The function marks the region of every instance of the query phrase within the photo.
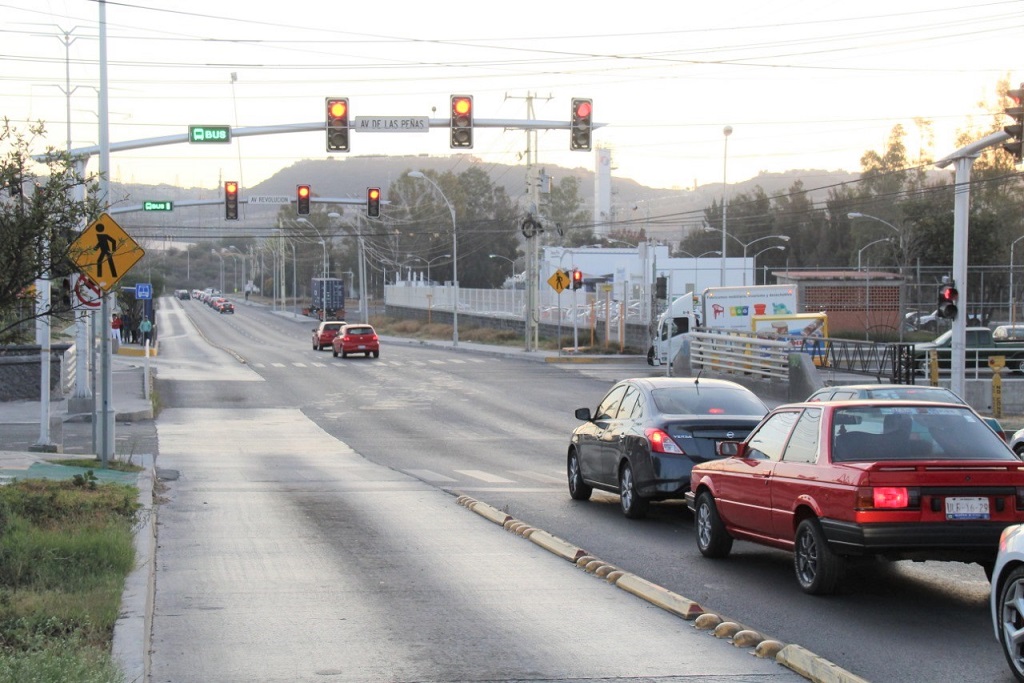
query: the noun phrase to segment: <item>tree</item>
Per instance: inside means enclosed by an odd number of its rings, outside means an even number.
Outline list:
[[[0,341],[21,341],[26,336],[23,323],[35,317],[35,295],[33,283],[46,275],[59,282],[78,270],[69,257],[69,248],[80,230],[99,215],[95,177],[83,178],[66,152],[47,147],[41,173],[29,150],[46,135],[42,122],[28,126],[27,132],[21,131],[4,118],[0,133],[0,144],[7,149],[0,161],[0,262],[5,263],[0,279]],[[61,287],[55,287],[49,313],[58,310],[61,303]],[[84,188],[87,199],[79,201],[72,200],[72,192]]]

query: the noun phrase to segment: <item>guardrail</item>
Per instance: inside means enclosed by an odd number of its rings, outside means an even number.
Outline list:
[[[692,369],[700,368],[720,373],[739,374],[765,379],[789,380],[789,354],[801,350],[788,341],[769,340],[757,338],[753,333],[735,332],[705,332],[695,331],[690,333],[690,361]]]

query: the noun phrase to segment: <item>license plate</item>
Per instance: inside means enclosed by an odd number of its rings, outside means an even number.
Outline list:
[[[986,520],[990,518],[989,505],[989,499],[984,497],[949,497],[945,499],[946,518],[950,520]]]
[[[358,349],[364,349],[367,347],[363,344],[357,346]]]

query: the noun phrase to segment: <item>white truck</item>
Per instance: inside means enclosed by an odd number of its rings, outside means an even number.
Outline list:
[[[669,362],[669,357],[680,350],[683,338],[693,329],[752,331],[753,315],[789,315],[798,313],[796,285],[764,285],[760,286],[747,286],[709,287],[699,296],[691,292],[676,298],[658,319],[656,333],[647,355],[648,364],[661,365]]]

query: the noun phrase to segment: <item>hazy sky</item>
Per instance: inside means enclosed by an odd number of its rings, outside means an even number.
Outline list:
[[[858,171],[860,156],[868,149],[882,150],[895,123],[911,131],[912,155],[920,141],[914,119],[934,122],[934,157],[953,151],[955,130],[972,124],[987,131],[994,120],[978,104],[998,105],[996,83],[1007,76],[1015,87],[1024,77],[1024,1],[923,0],[838,2],[804,0],[693,2],[637,0],[625,3],[523,0],[515,3],[333,2],[302,0],[290,3],[131,0],[106,3],[111,142],[184,134],[189,124],[226,124],[243,127],[324,121],[324,98],[349,96],[353,116],[447,116],[450,94],[473,94],[477,119],[527,119],[530,94],[535,119],[567,121],[572,97],[593,97],[596,120],[607,125],[595,133],[595,143],[612,148],[615,174],[658,188],[685,187],[801,168]],[[0,113],[19,126],[40,119],[47,123],[50,144],[65,147],[69,89],[72,148],[97,144],[100,3],[89,0],[36,0],[14,4],[0,1]],[[115,153],[110,161],[116,180],[215,187],[225,178],[252,185],[300,159],[327,157],[324,131],[236,139],[230,146],[183,145]],[[415,154],[451,157],[456,171],[468,153],[486,163],[514,163],[525,158],[526,134],[522,130],[477,129],[472,152],[454,153],[445,128],[426,133],[352,134],[350,155]],[[569,152],[568,131],[553,130],[537,133],[539,163],[593,169],[593,153]],[[726,152],[723,126],[733,127]],[[366,183],[386,186],[390,178],[374,178]]]

